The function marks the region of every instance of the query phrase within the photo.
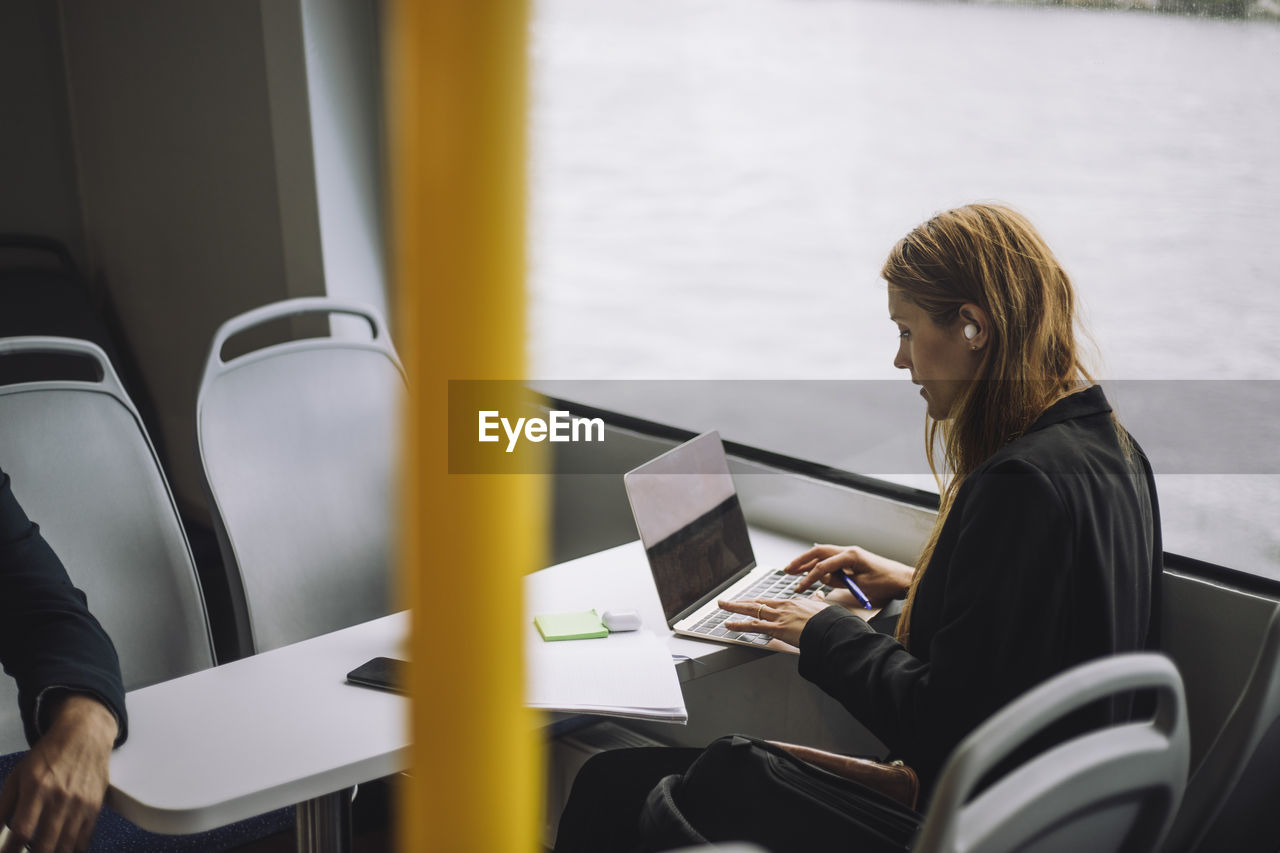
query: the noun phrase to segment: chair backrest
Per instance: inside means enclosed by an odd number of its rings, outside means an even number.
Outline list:
[[[1252,670],[1237,701],[1218,734],[1188,782],[1187,791],[1165,847],[1169,853],[1228,850],[1238,853],[1261,851],[1273,853],[1280,848],[1280,746],[1280,607],[1270,619]]]
[[[72,581],[86,594],[90,610],[105,628],[118,652],[126,691],[212,666],[213,656],[207,616],[192,557],[172,496],[145,428],[104,352],[91,342],[73,339],[21,337],[0,339],[0,357],[42,353],[87,359],[100,380],[52,380],[0,386],[0,466],[9,474],[14,495],[65,566]],[[0,685],[0,751],[25,748],[13,682],[5,678]]]
[[[243,652],[265,651],[391,612],[400,406],[406,389],[404,375],[380,317],[372,309],[322,298],[288,300],[251,311],[225,322],[215,334],[199,392],[197,415],[199,446],[215,524],[233,592],[242,591],[239,633]],[[265,323],[316,313],[354,315],[368,323],[370,339],[310,338],[272,345],[223,361],[223,348],[230,337]]]
[[[913,851],[928,853],[1000,853],[1019,850],[1141,853],[1155,849],[1168,827],[1184,792],[1189,758],[1189,741],[1182,681],[1173,663],[1163,656],[1151,653],[1132,653],[1100,659],[1073,668],[1040,685],[1002,709],[963,740],[945,765]],[[1140,689],[1155,689],[1157,702],[1154,719],[1113,725],[1077,736],[1028,760],[974,795],[980,781],[1029,738],[1073,711],[1104,697]]]

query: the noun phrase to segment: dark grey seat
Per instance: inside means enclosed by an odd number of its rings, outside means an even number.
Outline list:
[[[65,246],[51,238],[28,234],[0,233],[0,337],[55,336],[88,340],[100,346],[119,374],[121,366],[120,355],[114,339],[85,282]],[[0,363],[0,383],[40,380],[53,372],[68,378],[92,378],[83,368],[81,361],[62,354],[41,352],[13,355]]]
[[[1218,734],[1188,782],[1187,792],[1164,849],[1171,853],[1229,850],[1238,853],[1276,853],[1280,848],[1280,736],[1280,608],[1276,609],[1267,626],[1252,670],[1239,697]]]
[[[289,300],[251,311],[223,323],[213,339],[199,393],[197,419],[200,453],[219,539],[233,590],[242,589],[243,598],[237,618],[243,652],[264,651],[381,616],[391,611],[400,405],[405,392],[405,378],[381,318],[372,309],[322,298]],[[223,350],[230,338],[270,323],[317,314],[349,315],[362,319],[368,332],[360,339],[321,337],[277,343],[224,361]]]

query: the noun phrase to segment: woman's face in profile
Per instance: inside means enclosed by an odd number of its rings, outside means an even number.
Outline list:
[[[960,321],[946,327],[935,324],[923,309],[908,300],[892,286],[889,290],[889,313],[899,332],[899,344],[893,366],[909,371],[913,383],[921,386],[921,393],[927,403],[929,416],[937,420],[948,419],[953,404],[969,381],[974,378],[977,362],[963,333]]]

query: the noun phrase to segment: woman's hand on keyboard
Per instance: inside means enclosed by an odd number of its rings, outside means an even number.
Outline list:
[[[801,634],[809,619],[830,605],[821,595],[816,596],[786,599],[750,599],[734,601],[719,600],[718,604],[723,609],[739,615],[726,620],[724,626],[730,630],[746,633],[761,633],[766,634],[798,648]]]
[[[856,546],[840,546],[819,544],[800,555],[783,570],[789,574],[805,574],[795,588],[801,592],[819,581],[838,589],[844,588],[838,573],[848,574],[875,606],[882,606],[892,599],[905,597],[914,573],[914,568]]]

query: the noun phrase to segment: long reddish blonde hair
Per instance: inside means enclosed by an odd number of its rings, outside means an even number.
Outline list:
[[[1032,224],[1020,213],[998,204],[972,204],[942,212],[905,235],[892,249],[880,272],[891,290],[923,309],[936,325],[949,327],[959,322],[959,308],[970,302],[987,313],[990,324],[975,378],[960,394],[945,421],[926,417],[925,442],[928,461],[940,489],[940,509],[930,537],[918,561],[897,630],[897,639],[909,646],[911,612],[917,588],[931,560],[940,533],[959,488],[969,474],[1004,445],[1017,438],[1053,403],[1093,381],[1082,363],[1077,345],[1075,295],[1069,277]]]

